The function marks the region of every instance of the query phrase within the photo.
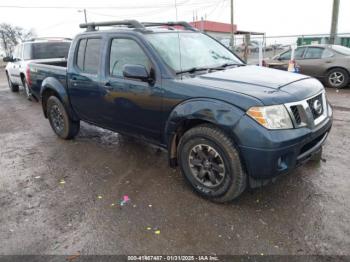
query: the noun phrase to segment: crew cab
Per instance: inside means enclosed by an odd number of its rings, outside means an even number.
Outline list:
[[[37,99],[39,98],[38,94],[32,94],[30,86],[30,77],[28,64],[32,62],[55,65],[61,65],[65,66],[71,41],[69,38],[61,38],[35,38],[24,42],[17,45],[12,56],[3,58],[3,61],[8,62],[5,71],[9,86],[13,92],[18,92],[21,85],[24,88],[27,98],[31,99],[33,95]]]
[[[62,139],[72,139],[77,135],[82,121],[127,135],[134,136],[167,149],[171,167],[179,166],[183,175],[196,192],[212,201],[225,202],[237,198],[248,186],[254,187],[289,172],[310,159],[319,157],[332,125],[332,109],[326,98],[324,87],[319,81],[311,77],[263,67],[246,65],[232,52],[218,41],[195,29],[185,22],[151,23],[141,23],[135,20],[81,24],[88,30],[76,36],[71,46],[66,67],[30,63],[32,89],[40,92],[43,111],[53,130]],[[104,26],[113,26],[108,30],[95,30]]]

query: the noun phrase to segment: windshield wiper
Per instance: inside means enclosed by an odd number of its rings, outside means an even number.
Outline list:
[[[226,67],[233,66],[244,66],[244,64],[236,63],[225,63],[219,66],[210,68],[210,70],[222,70],[226,68]]]
[[[176,74],[190,73],[194,73],[200,71],[206,71],[211,72],[213,70],[222,70],[226,68],[226,67],[233,66],[244,66],[244,64],[236,63],[226,63],[216,67],[195,67],[181,71],[177,71]]]
[[[177,71],[176,74],[179,75],[177,74],[190,73],[194,73],[200,71],[207,71],[211,69],[210,67],[195,67],[181,71]]]

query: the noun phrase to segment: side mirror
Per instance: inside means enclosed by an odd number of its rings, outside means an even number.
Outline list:
[[[8,56],[3,58],[3,62],[13,62],[14,61],[13,57],[10,57]]]
[[[145,66],[141,65],[135,65],[127,64],[123,66],[123,75],[125,78],[134,79],[140,80],[144,82],[151,82],[152,80]]]

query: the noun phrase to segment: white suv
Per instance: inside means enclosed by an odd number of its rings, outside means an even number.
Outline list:
[[[8,63],[5,70],[10,89],[14,92],[19,92],[19,86],[23,86],[28,99],[31,99],[33,96],[30,89],[30,81],[28,64],[32,62],[50,64],[56,64],[63,63],[66,61],[71,42],[71,39],[65,38],[38,38],[18,44],[15,48],[11,57],[6,57],[2,60]]]

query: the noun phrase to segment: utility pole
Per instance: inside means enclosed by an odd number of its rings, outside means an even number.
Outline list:
[[[339,12],[340,0],[333,0],[333,4],[332,19],[331,25],[330,40],[329,44],[335,44],[336,37],[338,29],[338,20]]]
[[[177,4],[177,0],[175,0],[175,4],[176,18],[176,23],[178,20],[178,15]]]
[[[230,7],[231,11],[231,46],[233,52],[234,49],[234,0],[231,0],[231,9]]]

